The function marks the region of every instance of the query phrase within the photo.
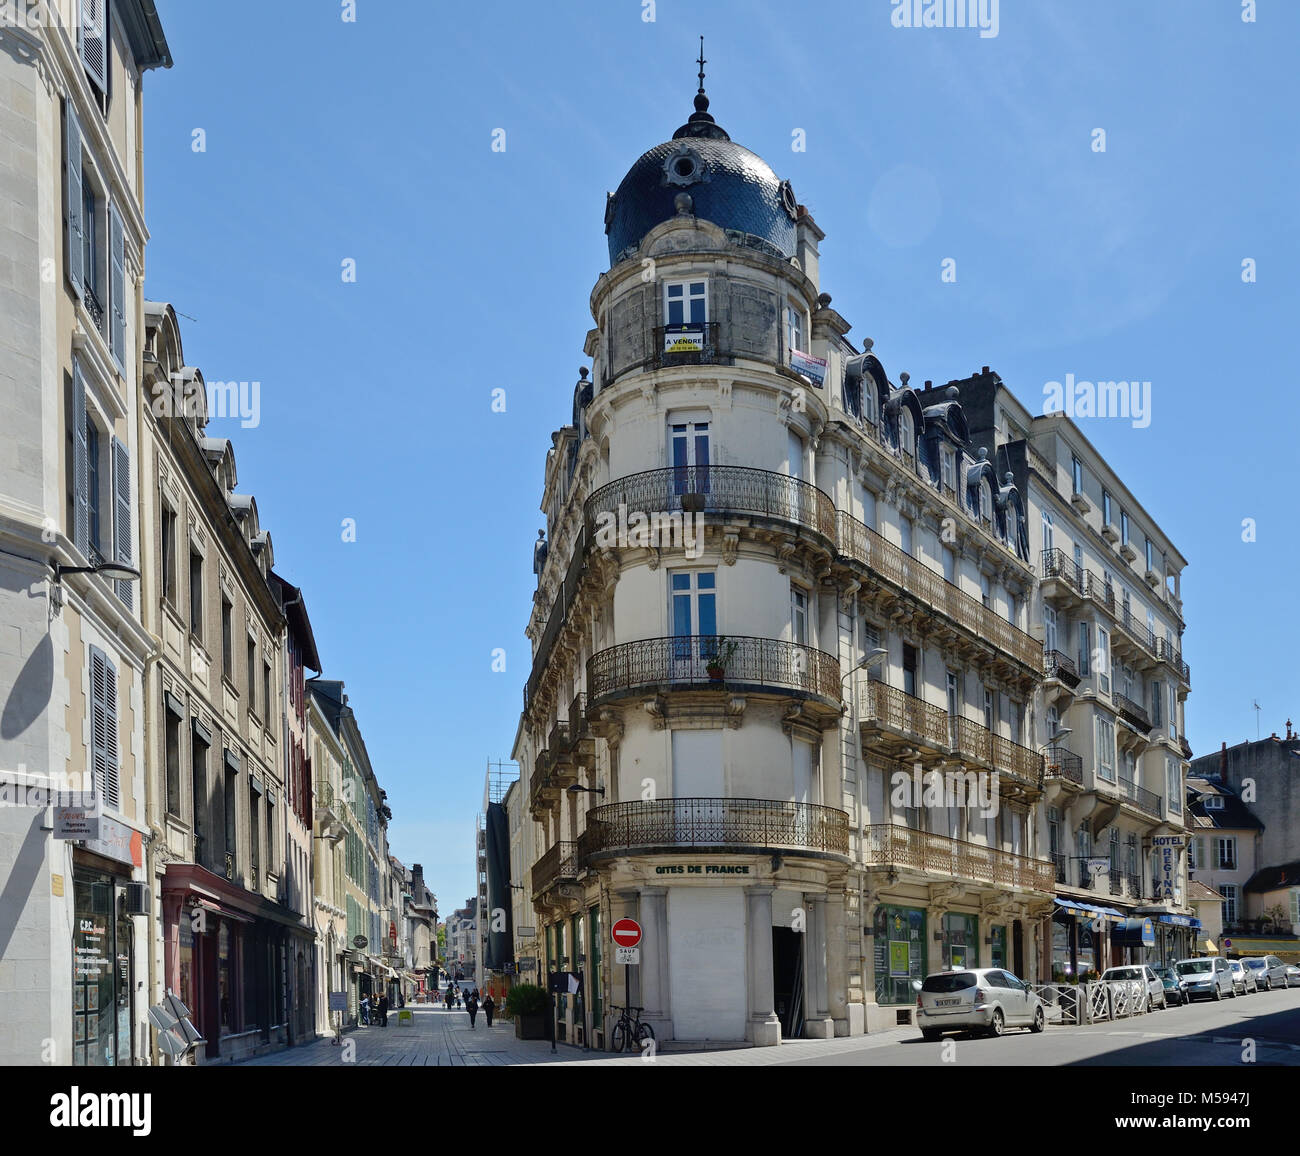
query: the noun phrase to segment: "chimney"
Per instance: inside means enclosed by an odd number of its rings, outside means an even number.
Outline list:
[[[1227,773],[1226,741],[1222,741],[1221,746],[1220,778],[1226,781]]]

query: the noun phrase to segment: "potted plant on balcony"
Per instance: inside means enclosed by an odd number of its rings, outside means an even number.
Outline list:
[[[709,647],[705,655],[706,670],[711,681],[718,682],[723,680],[727,666],[736,649],[736,643],[727,639],[723,636],[718,636]]]
[[[546,1017],[548,1010],[548,999],[546,993],[541,987],[530,984],[518,984],[511,988],[506,997],[505,1014],[514,1020],[516,1039],[546,1039]]]

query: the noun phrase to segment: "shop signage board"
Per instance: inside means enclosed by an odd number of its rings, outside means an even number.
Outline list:
[[[617,964],[632,965],[640,965],[641,948],[637,947],[627,947],[619,946],[615,948],[615,961]]]
[[[90,805],[53,807],[54,828],[53,835],[54,840],[87,840],[98,839],[100,834],[101,813],[99,797],[95,796]]]
[[[334,1011],[347,1012],[347,992],[330,991],[329,996],[329,1011],[334,1012]]]
[[[751,875],[751,864],[671,864],[656,866],[655,875],[706,875],[712,877],[747,876]]]

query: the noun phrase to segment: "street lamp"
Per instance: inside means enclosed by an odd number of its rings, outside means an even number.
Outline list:
[[[1045,753],[1047,749],[1058,744],[1059,740],[1072,733],[1072,728],[1066,727],[1058,727],[1049,738],[1048,742],[1040,749],[1040,754]]]
[[[54,582],[53,602],[56,607],[63,606],[62,579],[65,575],[84,574],[102,575],[112,579],[127,581],[139,581],[142,576],[140,570],[123,562],[106,560],[87,566],[66,566],[57,561],[51,562]]]
[[[585,787],[575,782],[567,788],[568,793],[574,794],[581,793],[588,793],[597,794],[603,797],[606,789],[598,787]]]
[[[846,680],[859,671],[877,665],[889,656],[886,649],[877,647],[870,652],[847,672],[841,679],[841,698],[844,698],[844,684]],[[842,702],[841,713],[847,713],[850,705],[846,702]]]

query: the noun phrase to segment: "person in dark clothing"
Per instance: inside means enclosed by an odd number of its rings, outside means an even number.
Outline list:
[[[495,1002],[490,992],[484,1000],[482,1006],[486,1016],[487,1027],[491,1029],[493,1022],[493,1018],[495,1007]]]
[[[478,1002],[472,992],[466,997],[465,1006],[470,1018],[471,1029],[475,1028],[475,1024],[478,1008]]]

